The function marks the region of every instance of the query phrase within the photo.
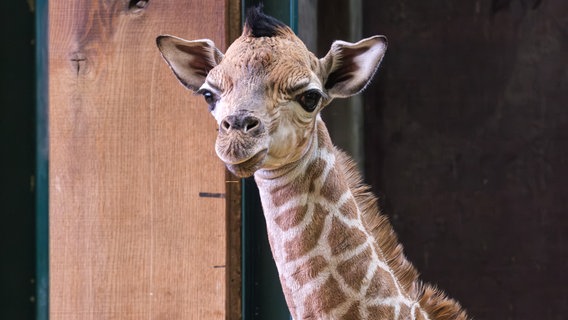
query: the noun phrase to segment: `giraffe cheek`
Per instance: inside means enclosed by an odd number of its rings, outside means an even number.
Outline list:
[[[292,162],[297,160],[302,153],[301,145],[303,140],[303,134],[297,130],[281,128],[276,132],[272,135],[270,146],[270,155],[275,158],[286,160],[287,163]]]

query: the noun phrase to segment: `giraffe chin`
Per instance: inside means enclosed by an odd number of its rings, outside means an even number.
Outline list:
[[[225,163],[228,170],[238,177],[243,178],[249,177],[253,175],[257,170],[261,168],[265,161],[268,153],[268,149],[264,149],[257,153],[253,156],[241,162],[232,164],[233,163]]]

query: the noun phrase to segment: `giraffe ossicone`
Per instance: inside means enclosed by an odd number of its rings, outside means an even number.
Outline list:
[[[248,13],[242,35],[234,41],[224,54],[208,39],[190,41],[167,35],[158,37],[157,43],[162,55],[180,82],[188,88],[203,95],[219,127],[215,148],[217,154],[231,172],[240,177],[254,176],[259,189],[271,247],[287,303],[294,319],[469,319],[460,305],[430,285],[421,283],[413,266],[406,258],[388,219],[380,213],[375,198],[363,183],[351,159],[333,146],[320,113],[333,99],[351,96],[363,90],[375,74],[387,48],[385,36],[374,36],[355,43],[335,41],[325,57],[318,60],[288,26],[252,7]]]

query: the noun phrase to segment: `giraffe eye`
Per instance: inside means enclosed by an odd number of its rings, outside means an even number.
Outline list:
[[[304,109],[309,112],[313,112],[315,110],[319,103],[322,96],[318,90],[310,90],[303,93],[299,96],[298,96],[297,100]]]
[[[215,101],[213,93],[207,90],[205,90],[202,94],[205,100],[208,104],[213,104]]]
[[[204,89],[197,92],[197,93],[202,95],[209,106],[210,111],[212,111],[214,108],[217,101],[218,100],[216,95],[210,91],[206,89]]]

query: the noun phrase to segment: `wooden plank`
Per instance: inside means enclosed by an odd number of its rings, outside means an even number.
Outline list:
[[[226,220],[227,242],[226,264],[227,268],[226,281],[226,319],[237,320],[242,318],[242,249],[242,243],[241,239],[242,231],[242,180],[234,176],[227,169],[226,174],[226,197],[227,211]],[[228,27],[227,34],[228,39],[227,46],[241,35],[241,0],[227,0]]]
[[[165,32],[190,38],[210,37],[222,48],[226,41],[226,0],[192,1],[81,1],[51,2],[49,10],[50,193],[50,313],[51,319],[224,319],[226,284],[226,202],[224,197],[200,197],[200,193],[225,193],[225,170],[213,151],[217,127],[200,99],[181,88],[162,60],[155,45],[156,36]]]
[[[241,179],[237,178],[227,170],[226,193],[227,212],[226,221],[227,243],[226,264],[227,268],[226,281],[226,319],[232,319],[237,320],[242,318],[242,270],[241,266],[242,252],[242,243],[241,239],[242,227],[242,190]]]

